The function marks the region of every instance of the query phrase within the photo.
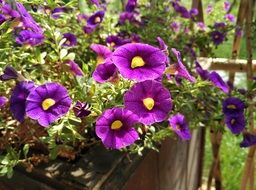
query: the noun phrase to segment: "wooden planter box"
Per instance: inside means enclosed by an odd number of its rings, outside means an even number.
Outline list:
[[[167,139],[163,142],[159,153],[152,151],[147,152],[141,157],[133,155],[129,158],[125,155],[117,151],[109,151],[101,146],[96,146],[90,149],[88,153],[77,162],[73,163],[62,162],[57,160],[37,167],[30,173],[26,172],[23,168],[17,167],[14,175],[12,179],[0,178],[0,190],[7,190],[62,190],[136,190],[197,190],[200,182],[201,158],[201,151],[202,131],[198,130],[193,132],[191,143]]]

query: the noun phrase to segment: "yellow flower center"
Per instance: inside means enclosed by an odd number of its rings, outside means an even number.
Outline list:
[[[236,120],[234,119],[232,119],[231,122],[232,125],[235,124]]]
[[[96,22],[94,23],[100,23],[101,22],[101,18],[100,17],[96,17],[94,21]]]
[[[49,98],[45,99],[42,103],[43,110],[47,110],[51,107],[56,103],[55,100],[51,99],[52,98]]]
[[[153,99],[151,98],[145,98],[144,100],[143,98],[143,103],[145,107],[149,110],[152,110],[154,106],[155,103]]]
[[[232,105],[228,105],[227,108],[230,109],[237,109],[237,107],[235,105],[231,104]]]
[[[139,56],[135,56],[132,60],[131,64],[131,68],[141,67],[145,65],[145,63],[143,59],[141,59],[143,58]]]
[[[176,129],[179,131],[182,129],[180,125],[178,124],[176,124]]]
[[[116,45],[115,42],[111,42],[110,45],[112,47],[114,47]]]
[[[105,60],[102,56],[97,56],[97,65],[102,64],[106,61]]]
[[[121,121],[119,120],[115,120],[111,125],[111,129],[115,130],[120,129],[123,125]]]

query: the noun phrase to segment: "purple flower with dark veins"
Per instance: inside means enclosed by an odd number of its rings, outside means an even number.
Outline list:
[[[119,70],[121,75],[125,78],[138,81],[151,80],[155,79],[159,77],[164,73],[165,69],[165,64],[168,57],[159,49],[154,47],[147,44],[137,43],[130,43],[119,47],[113,52],[112,57],[113,62]]]
[[[229,129],[230,129],[233,134],[237,134],[241,133],[244,129],[246,125],[246,123],[245,118],[243,114],[237,114],[239,115],[234,114],[236,115],[226,115],[225,118],[225,123]]]
[[[179,137],[183,140],[190,140],[191,138],[191,134],[186,120],[184,115],[183,115],[179,113],[177,113],[177,114],[173,116],[168,119],[169,123],[170,126]]]
[[[110,82],[115,80],[117,77],[117,69],[115,65],[110,61],[106,61],[105,63],[98,65],[97,66],[95,70],[92,75],[93,79],[98,82],[100,83],[104,83],[110,81]]]
[[[221,44],[225,39],[226,37],[227,36],[223,33],[218,31],[214,31],[210,33],[211,37],[211,38],[214,44],[217,45]]]
[[[244,102],[238,98],[234,97],[231,97],[227,98],[223,101],[222,106],[222,110],[224,114],[229,115],[235,115],[242,114],[244,112],[245,106]]]
[[[255,145],[256,145],[256,135],[254,134],[252,134],[247,132],[243,134],[243,140],[240,144],[240,147],[247,148],[245,147],[249,147]]]
[[[73,108],[74,113],[76,117],[81,118],[83,118],[89,115],[90,113],[91,115],[90,106],[87,102],[83,102],[77,101]]]
[[[120,149],[126,147],[135,143],[135,141],[139,139],[139,135],[135,128],[134,128],[136,123],[138,122],[138,118],[130,111],[121,108],[115,107],[114,108],[105,110],[102,114],[102,115],[97,118],[95,130],[97,135],[101,140],[105,147],[115,149]]]
[[[66,40],[63,45],[63,46],[72,47],[76,45],[77,45],[77,39],[75,35],[71,33],[64,33],[63,36]]]
[[[46,83],[33,89],[28,96],[26,102],[26,113],[28,117],[32,119],[37,120],[40,125],[44,127],[47,127],[54,122],[63,116],[68,112],[71,105],[71,98],[69,97],[67,89],[61,85],[57,83]]]
[[[25,117],[26,101],[27,98],[30,93],[35,87],[34,83],[31,81],[22,81],[18,83],[17,83],[12,92],[10,99],[10,110],[16,120],[20,122],[23,122]]]
[[[172,107],[172,101],[171,96],[169,90],[162,85],[163,84],[154,80],[148,80],[146,81],[140,82],[133,85],[124,95],[124,102],[125,108],[131,111],[138,116],[140,122],[146,125],[150,125],[157,122],[161,122],[165,120],[169,112],[171,111]]]

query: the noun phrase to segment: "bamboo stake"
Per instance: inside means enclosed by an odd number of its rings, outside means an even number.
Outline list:
[[[241,0],[241,2],[239,8],[237,20],[236,26],[241,28],[242,30],[246,11],[247,0]],[[241,36],[239,36],[235,35],[233,43],[232,54],[232,58],[234,59],[238,57],[239,56],[240,44],[241,40]],[[229,80],[233,85],[235,77],[235,72],[231,71],[230,73],[229,71]]]
[[[248,56],[247,54],[248,59],[247,68],[247,76],[248,86],[249,88],[250,81],[253,77],[252,60],[252,46],[251,41],[252,37],[251,33],[252,19],[252,8],[253,4],[252,0],[248,0],[247,7],[246,27],[246,45]],[[253,163],[256,147],[249,147],[249,151],[245,165],[244,171],[241,183],[240,189],[242,190],[246,190],[248,179],[253,179],[251,180],[250,181],[250,189],[254,190],[254,179],[253,181],[254,175],[254,171],[253,167],[254,161]],[[254,127],[254,118],[253,107],[254,107],[251,103],[248,108],[249,116],[249,127],[250,131],[253,131]],[[252,101],[252,98],[248,99]]]

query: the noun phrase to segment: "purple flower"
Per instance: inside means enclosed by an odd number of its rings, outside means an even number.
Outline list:
[[[1,75],[0,76],[0,80],[3,81],[7,81],[13,79],[17,79],[20,75],[14,68],[10,66],[6,66],[3,72],[5,72]]]
[[[134,22],[135,23],[139,21],[136,20],[135,13],[131,12],[122,12],[119,17],[119,24],[125,24],[126,21],[133,23]]]
[[[12,94],[10,98],[10,110],[12,113],[15,119],[19,121],[19,122],[23,122],[24,121],[26,105],[26,101],[27,97],[29,94],[35,87],[34,83],[31,81],[20,81],[15,87],[12,92]]]
[[[256,136],[255,134],[245,133],[243,135],[243,140],[240,144],[240,147],[245,147],[243,148],[249,147],[255,145],[256,145]]]
[[[94,80],[100,83],[103,83],[108,81],[112,81],[117,78],[117,69],[115,65],[111,62],[110,61],[106,61],[105,63],[98,65],[93,73],[92,77],[93,77]]]
[[[222,105],[222,109],[223,113],[229,115],[233,115],[242,114],[244,111],[245,105],[243,101],[238,98],[234,97],[228,97],[230,98],[226,98],[223,102]]]
[[[239,115],[234,114],[236,115],[226,115],[225,118],[225,123],[229,129],[230,129],[233,134],[238,134],[243,131],[243,130],[245,127],[246,123],[245,118],[243,114],[237,114]]]
[[[170,66],[167,71],[167,74],[175,75],[176,77],[176,75],[186,79],[193,83],[196,82],[196,79],[191,75],[189,73],[184,65],[183,65],[181,57],[180,52],[178,51],[174,48],[171,49],[174,54],[175,55],[177,60],[176,63],[175,63],[171,65]]]
[[[111,35],[106,38],[106,43],[110,45],[111,47],[116,48],[128,43],[130,43],[130,40],[125,40],[119,37],[120,36]]]
[[[195,61],[196,68],[195,66],[196,70],[196,71],[203,80],[208,80],[209,78],[209,73],[210,75],[209,71],[203,69],[199,63],[197,62],[199,61]]]
[[[58,8],[54,8],[52,11],[52,17],[53,19],[57,19],[61,17],[59,16],[63,13],[67,12],[68,9],[65,7],[56,7]]]
[[[217,72],[214,71],[209,74],[209,78],[208,80],[212,82],[213,85],[220,89],[225,93],[228,93],[229,91],[229,87],[223,80]]]
[[[213,6],[210,4],[209,4],[206,9],[206,13],[208,14],[212,13],[213,9]]]
[[[87,21],[87,25],[93,26],[91,25],[96,25],[100,24],[103,20],[105,12],[103,11],[97,11],[97,12],[90,16]]]
[[[10,19],[15,18],[16,18],[20,17],[19,13],[15,10],[13,10],[10,4],[5,4],[0,7],[0,11],[2,11],[2,12],[7,19],[12,18]]]
[[[23,29],[27,30],[31,30],[35,33],[41,34],[42,37],[43,35],[43,31],[41,27],[37,24],[33,18],[27,11],[23,5],[23,4],[17,2],[16,5],[17,11],[19,12],[21,21],[23,26]]]
[[[247,94],[247,90],[243,88],[239,88],[238,91],[241,95],[246,95]]]
[[[235,22],[235,16],[229,13],[230,14],[227,14],[223,17],[226,19],[231,22]]]
[[[221,32],[217,31],[214,31],[210,33],[211,37],[212,40],[215,45],[218,45],[222,43],[225,39],[226,35]]]
[[[39,33],[36,33],[32,31],[26,30],[22,30],[18,35],[16,38],[16,43],[20,44],[21,45],[35,46],[39,45],[43,42],[44,38],[44,35]]]
[[[179,5],[180,4],[176,1],[172,1],[172,5],[175,11],[181,15],[181,17],[186,18],[190,18],[191,16],[189,11],[183,6]]]
[[[90,109],[90,105],[89,104],[85,102],[83,103],[79,101],[78,100],[73,108],[74,113],[76,117],[81,118],[83,118],[87,116],[91,113]]]
[[[103,45],[99,44],[91,44],[90,47],[97,55],[97,65],[100,64],[104,63],[108,57],[109,58],[112,54],[112,51],[107,47]]]
[[[68,94],[68,92],[65,87],[57,83],[47,83],[37,87],[33,90],[30,93],[27,98],[26,113],[28,117],[32,119],[37,120],[40,125],[44,127],[46,127],[57,120],[68,112],[71,104],[71,99]]]
[[[131,34],[130,38],[132,43],[137,43],[141,42],[141,37],[137,34],[133,34],[135,33]]]
[[[112,55],[113,62],[119,70],[121,75],[125,78],[138,81],[151,80],[155,79],[161,76],[163,73],[165,69],[165,64],[167,57],[160,49],[154,47],[147,44],[137,43],[129,43],[131,44],[126,44],[116,49]]]
[[[169,123],[170,126],[179,137],[183,140],[190,140],[191,138],[191,134],[186,120],[185,116],[179,113],[175,114],[177,115],[174,115],[168,119]]]
[[[94,31],[98,25],[85,25],[83,28],[84,33],[89,34],[91,34],[93,31],[94,33]]]
[[[137,0],[128,0],[126,6],[125,7],[125,11],[128,12],[133,12],[135,9],[137,5]]]
[[[139,137],[138,133],[134,127],[138,120],[138,118],[131,112],[127,110],[120,108],[115,107],[115,108],[105,110],[100,117],[97,118],[95,131],[97,135],[102,141],[105,147],[115,149],[119,149],[123,148],[132,144],[137,140],[139,139]]]
[[[165,120],[169,112],[171,111],[172,107],[172,101],[170,93],[161,83],[153,80],[148,80],[141,82],[137,83],[130,88],[124,95],[124,102],[125,108],[131,111],[139,117],[139,121],[142,123],[146,125],[151,125],[151,124]]]
[[[4,96],[0,96],[0,109],[6,105],[4,104],[6,104],[8,99]]]
[[[6,21],[6,17],[4,15],[0,14],[0,25]]]
[[[203,31],[207,30],[206,29],[206,27],[204,23],[202,22],[198,22],[196,23],[198,28]]]
[[[172,22],[170,26],[173,31],[177,33],[178,32],[180,31],[181,24],[177,22],[173,21],[175,22]]]
[[[229,10],[231,6],[230,2],[226,1],[224,3],[224,9],[225,11],[229,11]]]
[[[98,8],[100,5],[99,0],[90,0],[92,4],[96,5]]]
[[[69,60],[64,63],[68,65],[69,65],[70,69],[71,72],[76,76],[82,76],[85,74],[83,72],[77,63],[76,64],[73,60]]]
[[[72,47],[76,45],[77,45],[77,39],[75,35],[71,33],[64,33],[63,36],[66,40],[64,44],[63,45],[63,46]]]
[[[190,15],[191,19],[192,18],[198,15],[198,13],[199,13],[197,8],[193,8],[189,11]]]
[[[215,22],[214,24],[214,28],[218,30],[221,29],[225,28],[226,26],[227,25],[223,22]]]
[[[237,26],[235,30],[235,34],[237,37],[241,37],[242,35],[242,28],[238,26]]]

